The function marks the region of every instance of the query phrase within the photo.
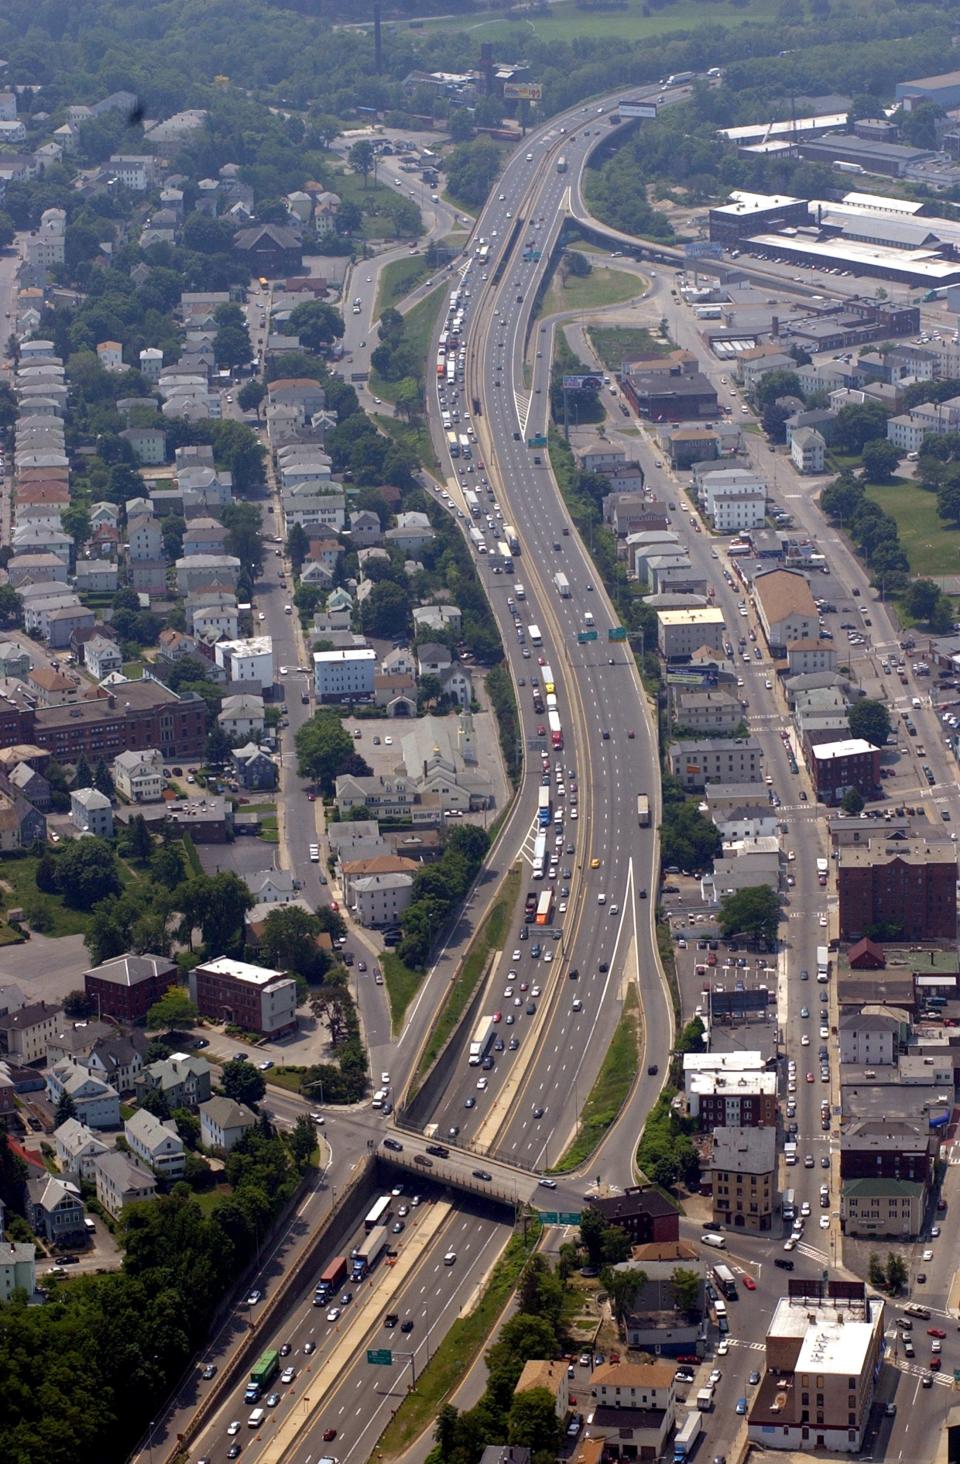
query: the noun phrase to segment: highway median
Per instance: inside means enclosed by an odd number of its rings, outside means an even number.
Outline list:
[[[597,1077],[580,1114],[578,1133],[557,1164],[551,1166],[550,1173],[565,1173],[575,1170],[586,1161],[610,1131],[630,1094],[637,1075],[642,1043],[641,1019],[636,988],[631,984],[627,992],[622,1013]]]

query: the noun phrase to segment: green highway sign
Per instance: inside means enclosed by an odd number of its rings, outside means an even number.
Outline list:
[[[566,1225],[579,1225],[581,1218],[581,1212],[559,1212],[559,1223]]]
[[[594,642],[598,640],[598,633],[596,629],[590,630],[582,630],[578,632],[578,643],[582,643]]]
[[[553,1211],[539,1211],[541,1220],[544,1225],[556,1225],[560,1223],[560,1219],[559,1212]]]
[[[366,1355],[368,1364],[388,1366],[392,1365],[393,1357],[391,1349],[383,1348],[377,1349],[367,1349]]]
[[[608,641],[625,641],[627,637],[626,627],[621,626],[613,626],[608,629]]]

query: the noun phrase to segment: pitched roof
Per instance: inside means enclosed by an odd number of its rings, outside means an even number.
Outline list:
[[[754,583],[754,592],[762,603],[768,623],[775,624],[792,614],[816,620],[818,614],[808,582],[801,574],[786,570],[773,570],[768,573],[758,576]]]
[[[216,1096],[199,1105],[199,1113],[222,1130],[241,1126],[248,1127],[256,1123],[256,1115],[246,1106],[226,1097]]]

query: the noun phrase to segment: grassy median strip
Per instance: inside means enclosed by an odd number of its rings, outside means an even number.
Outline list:
[[[419,1376],[416,1390],[405,1397],[379,1440],[377,1455],[389,1458],[404,1452],[435,1420],[440,1407],[468,1372],[480,1350],[487,1342],[500,1314],[517,1284],[525,1264],[536,1245],[541,1229],[539,1220],[529,1219],[526,1226],[515,1231],[498,1261],[476,1306],[468,1315],[456,1320]]]
[[[414,1091],[419,1086],[443,1046],[456,1027],[475,992],[491,952],[502,948],[504,938],[510,917],[519,893],[520,875],[519,871],[510,873],[504,882],[501,894],[473,939],[470,949],[438,1013],[413,1081]]]
[[[393,951],[386,950],[381,957],[381,967],[383,972],[390,1005],[393,1029],[396,1033],[401,1025],[408,1005],[415,995],[425,977],[425,972],[408,967]]]
[[[374,318],[379,318],[385,308],[394,308],[436,269],[426,255],[416,254],[390,262],[381,270]]]
[[[551,1172],[561,1173],[575,1169],[595,1150],[615,1121],[636,1077],[640,1050],[641,1026],[638,1000],[635,987],[631,985],[628,990],[622,1014],[596,1080],[582,1110],[580,1130],[574,1141]]]

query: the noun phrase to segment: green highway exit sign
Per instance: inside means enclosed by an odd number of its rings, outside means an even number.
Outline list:
[[[388,1366],[392,1364],[393,1356],[391,1349],[381,1348],[377,1349],[367,1349],[366,1355],[368,1364]]]

